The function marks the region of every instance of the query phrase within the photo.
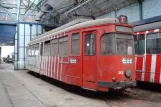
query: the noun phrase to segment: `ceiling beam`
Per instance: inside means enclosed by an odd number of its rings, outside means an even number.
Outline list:
[[[14,21],[16,22],[16,17],[9,11],[5,8],[0,5],[1,8],[9,14],[9,15],[13,20]]]
[[[34,5],[36,0],[34,0],[30,6],[26,9],[25,13]],[[31,0],[27,1],[29,2]]]
[[[33,10],[29,12],[25,12],[27,13],[18,21],[21,21],[28,16],[32,14],[30,13],[34,13],[32,12],[36,11],[38,5],[43,5],[46,1],[47,0],[43,0],[39,1],[40,2],[36,5],[35,5]],[[45,1],[44,2],[44,3],[41,2]]]
[[[85,5],[93,1],[94,0],[86,0],[86,1],[75,7],[64,13],[64,14],[68,14],[72,12]]]

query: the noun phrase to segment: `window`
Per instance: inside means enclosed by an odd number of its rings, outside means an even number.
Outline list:
[[[96,46],[96,39],[95,34],[87,34],[85,37],[85,46],[84,50],[85,48],[84,52],[85,50],[85,55],[95,55],[96,48],[95,50]]]
[[[44,56],[49,56],[50,54],[50,44],[45,44],[44,49]]]
[[[161,52],[161,33],[151,33],[153,34],[148,34],[147,37],[147,53],[150,54],[160,54]]]
[[[72,55],[79,55],[80,51],[80,34],[78,33],[76,33],[72,35],[72,49],[71,52],[72,50]]]
[[[59,55],[63,57],[67,57],[68,55],[68,37],[63,37],[59,39]]]
[[[31,50],[31,56],[34,57],[35,55],[35,49],[34,45],[32,45]]]
[[[36,44],[35,47],[35,55],[38,56],[39,54],[39,44]]]
[[[44,48],[44,56],[50,56],[50,39],[49,41],[45,41]]]
[[[145,52],[145,38],[143,33],[142,35],[140,35],[134,36],[135,52],[137,54],[144,54]]]
[[[116,48],[117,46],[116,51],[117,54],[126,55],[132,55],[134,53],[133,50],[133,36],[132,35],[122,34],[116,34]]]
[[[133,53],[132,46],[133,48],[133,40],[124,39],[120,39],[120,38],[116,40],[117,52],[119,54],[125,54],[132,55]]]
[[[31,46],[29,46],[27,51],[28,55],[28,57],[31,57]]]
[[[42,57],[43,55],[43,43],[41,43],[40,54]]]
[[[115,45],[113,41],[114,41],[114,34],[104,34],[101,38],[101,55],[106,55],[115,54]]]
[[[100,44],[100,54],[103,55],[108,55],[117,54],[126,55],[130,55],[134,53],[133,42],[133,37],[132,35],[122,34],[105,34],[101,37]]]
[[[54,56],[58,55],[58,39],[55,39],[51,41],[51,55]]]

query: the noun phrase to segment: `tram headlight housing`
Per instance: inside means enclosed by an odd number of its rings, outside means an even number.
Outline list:
[[[128,69],[129,70],[125,70],[124,74],[126,78],[130,78],[132,74],[132,71]]]

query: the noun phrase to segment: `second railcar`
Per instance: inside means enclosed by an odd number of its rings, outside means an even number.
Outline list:
[[[161,84],[161,16],[159,16],[152,18],[143,20],[136,23],[135,22],[134,33],[135,48],[136,56],[136,79],[137,81],[146,82],[150,83]]]

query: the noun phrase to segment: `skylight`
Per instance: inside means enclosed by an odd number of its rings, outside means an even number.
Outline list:
[[[33,4],[37,4],[41,1],[39,0],[30,0],[30,1],[35,3]]]

